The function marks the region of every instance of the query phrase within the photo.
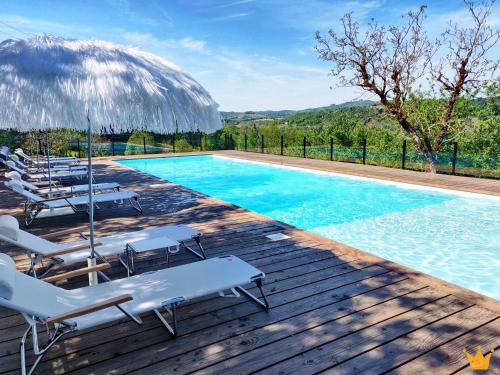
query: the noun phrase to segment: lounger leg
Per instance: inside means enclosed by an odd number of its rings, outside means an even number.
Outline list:
[[[25,214],[25,221],[26,227],[29,227],[32,223],[38,214],[41,210],[34,209],[33,211],[29,206],[28,209]]]
[[[127,276],[129,277],[135,273],[134,257],[134,253],[133,249],[130,248],[128,244],[127,245],[125,251],[126,261],[122,261],[124,260],[119,256],[118,255],[118,259],[120,263],[127,271]]]
[[[29,256],[30,260],[30,267],[28,271],[27,272],[28,275],[32,275],[35,278],[37,278],[36,270],[35,265],[36,267],[36,261],[37,257],[32,255]]]
[[[101,271],[97,271],[97,274],[102,277],[102,279],[106,281],[110,281],[111,279],[105,274]]]
[[[133,208],[137,211],[142,214],[143,212],[142,206],[141,206],[139,201],[137,197],[133,197],[135,198],[130,198],[129,201],[132,207]]]
[[[197,237],[195,237],[194,240],[196,243],[200,251],[200,252],[197,251],[186,245],[185,242],[182,242],[183,245],[187,250],[191,252],[198,257],[203,260],[207,259],[204,249],[201,243],[201,237],[199,236]]]
[[[172,335],[174,337],[178,336],[177,335],[177,323],[176,308],[176,304],[172,305],[170,310],[166,310],[169,311],[172,317],[172,325],[166,320],[158,309],[153,310],[157,316],[162,323],[168,330]]]
[[[256,279],[255,282],[261,294],[263,301],[262,301],[244,288],[240,286],[236,287],[236,288],[248,297],[254,302],[261,306],[262,307],[266,310],[267,310],[271,307],[270,306],[264,291],[262,287],[263,283],[262,284],[262,279]]]
[[[30,325],[23,335],[21,339],[20,346],[20,353],[21,367],[21,371],[22,375],[26,375],[26,355],[25,346],[27,338],[32,329],[32,326]]]
[[[38,275],[34,272],[35,277],[41,279],[49,273],[50,271],[54,266],[55,265],[54,262],[52,262],[45,267],[41,268],[41,273],[38,274]]]
[[[72,331],[71,329],[65,331],[61,331],[59,334],[57,330],[51,335],[49,340],[46,345],[44,345],[42,350],[39,351],[37,334],[36,329],[36,325],[30,324],[29,328],[25,332],[21,340],[20,346],[21,366],[21,371],[22,375],[31,375],[36,369],[43,357],[58,340],[68,333]],[[33,347],[33,352],[36,357],[36,359],[31,367],[27,373],[26,366],[26,344],[27,338],[30,332],[32,333]]]

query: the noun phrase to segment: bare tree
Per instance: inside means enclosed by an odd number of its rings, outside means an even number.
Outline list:
[[[418,11],[410,12],[404,16],[404,25],[385,27],[372,20],[363,33],[350,12],[341,18],[342,30],[339,34],[330,29],[326,36],[316,33],[317,44],[316,49],[321,59],[333,63],[331,74],[339,78],[340,85],[359,87],[376,95],[390,116],[394,118],[411,138],[416,147],[423,155],[429,166],[429,171],[435,172],[436,157],[447,140],[449,132],[453,124],[454,108],[461,95],[476,89],[497,70],[499,61],[486,58],[488,53],[500,38],[500,32],[489,26],[487,21],[495,0],[485,0],[478,5],[470,0],[465,0],[465,5],[472,19],[472,26],[462,26],[451,22],[440,39],[434,43],[430,42],[423,27],[426,6],[421,6]],[[413,98],[419,82],[424,77],[430,79],[433,84],[437,84],[440,89],[437,97],[443,105],[439,121],[431,126],[411,113],[411,106],[407,104]]]

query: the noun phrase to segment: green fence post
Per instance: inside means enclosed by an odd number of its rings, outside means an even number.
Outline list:
[[[303,158],[306,158],[306,138],[304,135],[303,142]]]
[[[402,167],[400,168],[405,169],[406,152],[406,147],[407,143],[405,139],[403,142],[402,151]]]
[[[330,161],[333,161],[333,137],[331,137],[330,140]]]
[[[454,142],[453,158],[452,161],[452,174],[456,174],[456,167],[457,159],[458,147],[458,143],[456,142]]]
[[[367,142],[366,138],[364,139],[363,140],[363,154],[362,158],[363,164],[366,164],[366,148]]]
[[[281,135],[281,144],[280,155],[283,156],[284,154],[284,137],[285,136]]]
[[[264,135],[261,135],[261,153],[264,153]]]
[[[144,135],[143,137],[143,146],[144,154],[146,154],[146,139]]]

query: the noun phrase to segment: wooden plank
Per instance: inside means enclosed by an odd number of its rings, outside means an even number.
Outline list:
[[[384,274],[358,282],[349,284],[335,289],[328,289],[316,294],[311,295],[295,300],[290,301],[286,294],[283,295],[283,303],[274,305],[269,312],[260,311],[238,319],[233,319],[216,326],[207,326],[179,337],[172,341],[159,340],[157,345],[144,347],[138,344],[138,349],[132,353],[124,353],[124,358],[133,354],[134,361],[120,361],[118,365],[114,360],[107,361],[94,367],[100,372],[105,373],[114,369],[120,372],[130,371],[158,361],[181,355],[187,352],[203,350],[204,346],[241,334],[248,332],[260,327],[264,327],[271,323],[285,319],[345,300],[360,294],[381,288],[390,283],[404,279],[396,274]],[[106,352],[99,349],[99,353]]]
[[[382,305],[386,306],[385,302],[410,295],[414,298],[429,298],[433,293],[421,285],[417,285],[410,281],[407,280],[351,297],[293,316],[237,336],[233,336],[227,339],[185,354],[180,358],[174,357],[167,360],[163,360],[152,366],[138,370],[159,373],[169,370],[179,374],[194,371],[229,359],[264,346],[268,346],[287,337],[296,335],[307,330],[360,311],[371,308],[377,305]]]
[[[480,327],[496,319],[495,314],[487,310],[476,309],[473,318],[470,312],[454,315],[448,318],[435,322],[377,348],[369,351],[355,358],[349,360],[325,372],[325,374],[355,374],[384,373],[398,367],[399,365],[407,362],[463,334]],[[434,368],[433,364],[429,363],[423,373],[434,373]],[[500,344],[500,336],[497,336],[497,344]]]
[[[279,371],[284,374],[290,374],[292,368],[294,374],[307,374],[328,369],[352,358],[420,328],[442,319],[448,319],[453,325],[458,320],[470,319],[484,310],[450,296],[416,309],[414,309],[349,335],[339,337],[328,332],[322,332],[320,339],[316,339],[317,336],[311,335],[305,339],[301,345],[302,351],[296,355],[275,365],[265,368],[261,373]]]
[[[406,363],[390,371],[389,374],[398,374],[423,373],[427,372],[429,368],[433,369],[432,373],[437,374],[447,374],[454,373],[458,370],[462,369],[464,373],[472,373],[465,355],[464,348],[475,355],[477,346],[480,346],[485,354],[492,349],[497,349],[500,345],[500,318],[493,321],[473,330],[468,333],[450,341],[443,345],[435,347],[423,355],[406,362]],[[500,373],[500,369],[496,360],[490,363],[492,365],[488,374],[496,374]]]

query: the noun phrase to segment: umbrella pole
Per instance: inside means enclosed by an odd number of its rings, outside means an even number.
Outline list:
[[[37,154],[36,155],[37,164],[37,168],[39,168],[39,155],[41,152],[40,140],[39,135],[38,136],[35,132],[35,138]]]
[[[50,156],[49,151],[49,142],[48,131],[47,129],[45,138],[46,143],[45,147],[47,160],[47,166],[49,182],[49,191],[52,192],[51,170]],[[49,197],[52,198],[52,196],[53,195],[49,194]]]
[[[89,203],[88,207],[89,219],[90,245],[91,253],[88,259],[87,258],[88,267],[96,266],[96,258],[94,246],[94,212],[93,197],[92,174],[92,136],[90,118],[88,113],[87,116],[88,123],[87,134],[87,139],[88,147],[87,145],[88,157],[88,189]],[[89,281],[89,285],[98,285],[98,279],[97,272],[94,271],[88,274]]]

